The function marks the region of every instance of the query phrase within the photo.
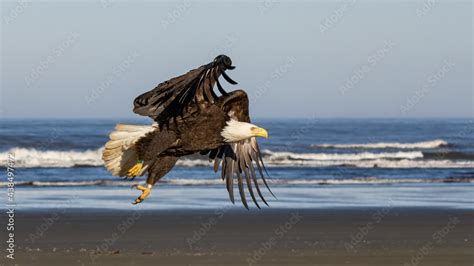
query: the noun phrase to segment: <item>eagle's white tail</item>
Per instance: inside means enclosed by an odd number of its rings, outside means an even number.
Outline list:
[[[135,125],[117,124],[114,131],[109,135],[110,139],[105,145],[102,157],[105,166],[113,175],[120,176],[125,176],[130,169],[138,162],[138,156],[135,147],[135,143],[142,137],[148,133],[156,129],[157,125]],[[147,167],[141,169],[139,175],[142,175],[146,168]]]

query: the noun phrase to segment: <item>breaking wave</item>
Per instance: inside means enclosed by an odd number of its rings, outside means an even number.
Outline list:
[[[349,153],[308,153],[276,152],[269,150],[264,150],[263,154],[265,163],[269,166],[278,167],[325,167],[336,166],[370,168],[376,167],[383,168],[474,168],[474,155],[455,152],[440,152],[404,151],[375,153],[371,152]],[[54,151],[50,150],[44,151],[34,149],[18,148],[14,148],[5,152],[0,152],[0,163],[6,166],[8,154],[14,154],[15,160],[15,167],[24,168],[65,168],[87,166],[102,166],[103,164],[101,157],[102,148],[94,150],[78,151]],[[181,158],[176,165],[184,167],[210,166],[209,161],[204,157]]]
[[[417,149],[415,148],[424,149],[428,149],[437,148],[449,145],[446,141],[439,139],[433,140],[420,142],[410,143],[388,142],[373,143],[359,144],[312,144],[311,147],[314,148],[322,148],[347,149],[351,148],[366,149],[381,149],[385,148],[406,149]]]
[[[338,154],[330,153],[303,153],[281,152],[273,152],[269,150],[264,150],[264,154],[268,156],[272,161],[278,161],[287,159],[292,160],[304,160],[327,161],[357,161],[362,160],[385,159],[412,159],[423,158],[423,153],[419,151],[408,152],[376,153],[365,152],[359,153]]]
[[[100,166],[104,164],[101,158],[102,154],[102,148],[96,150],[76,151],[57,151],[51,150],[43,151],[35,149],[19,148],[13,148],[6,152],[0,153],[0,161],[2,165],[5,165],[9,154],[13,154],[15,159],[15,167],[26,168],[34,168],[38,167],[47,168],[55,168],[53,167],[63,168],[83,166]]]

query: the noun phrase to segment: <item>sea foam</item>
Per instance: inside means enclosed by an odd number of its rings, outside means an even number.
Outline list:
[[[427,141],[411,143],[387,142],[356,144],[312,144],[311,147],[316,148],[332,148],[347,149],[351,148],[366,149],[382,149],[386,148],[405,149],[417,149],[415,148],[424,149],[429,149],[442,147],[448,145],[448,142],[440,139]]]
[[[454,160],[450,160],[449,154],[442,154],[435,156],[431,154],[429,158],[425,158],[424,153],[420,151],[374,152],[346,153],[300,153],[263,150],[263,160],[267,166],[278,167],[323,167],[336,166],[370,168],[376,167],[383,168],[474,168],[474,160],[470,160],[471,156]],[[15,160],[15,167],[24,168],[60,168],[79,167],[83,166],[92,167],[103,166],[103,162],[101,158],[103,148],[93,150],[77,151],[73,150],[69,151],[41,150],[22,148],[13,148],[8,151],[0,152],[0,164],[6,165],[9,154],[14,154]],[[183,157],[178,161],[177,166],[186,167],[198,167],[202,166],[209,167],[211,164],[206,157],[199,158],[193,157]]]

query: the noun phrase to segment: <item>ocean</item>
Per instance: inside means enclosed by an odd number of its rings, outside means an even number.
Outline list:
[[[402,207],[425,207],[474,208],[474,120],[466,119],[330,119],[308,118],[304,119],[256,119],[254,123],[268,130],[269,139],[258,139],[270,177],[269,184],[276,197],[265,194],[271,208],[324,208],[393,206]],[[145,177],[139,178],[131,182],[111,175],[102,167],[101,150],[116,123],[148,124],[150,119],[2,119],[0,130],[0,158],[3,175],[0,185],[0,197],[5,199],[7,190],[6,167],[9,154],[14,155],[15,167],[15,198],[18,209],[58,208],[153,209],[244,208],[238,199],[234,207],[230,202],[225,186],[218,173],[214,173],[206,157],[195,155],[180,159],[176,167],[155,186],[149,198],[143,203],[137,206],[130,204],[139,194],[131,185],[144,181]],[[250,201],[251,210],[255,208]]]

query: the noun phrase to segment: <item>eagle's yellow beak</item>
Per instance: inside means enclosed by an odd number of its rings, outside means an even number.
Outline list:
[[[253,136],[257,136],[261,137],[268,138],[268,133],[265,129],[257,127],[257,128],[252,129],[252,132]]]

